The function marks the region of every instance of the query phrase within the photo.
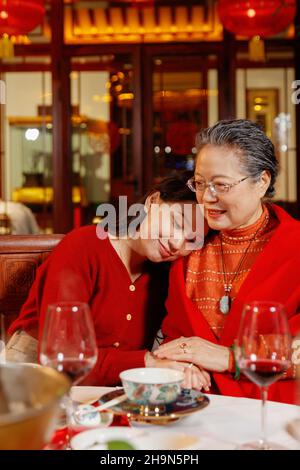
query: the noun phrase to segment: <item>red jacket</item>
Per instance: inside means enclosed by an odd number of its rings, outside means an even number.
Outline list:
[[[300,223],[291,217],[282,209],[277,206],[271,205],[279,221],[278,227],[262,253],[259,255],[233,303],[222,334],[218,341],[204,317],[192,301],[187,297],[185,289],[185,272],[186,260],[182,259],[177,260],[171,268],[169,286],[169,292],[166,304],[168,313],[163,322],[162,331],[167,341],[182,336],[188,337],[198,336],[214,343],[230,347],[236,338],[241,317],[243,305],[247,302],[257,300],[267,300],[281,302],[285,306],[289,320],[290,329],[293,336],[300,332]],[[259,398],[259,388],[245,379],[235,380],[231,373],[212,373],[215,383],[220,394],[232,396],[242,396],[253,398]],[[293,403],[296,401],[296,380],[280,380],[270,387],[270,392],[269,396],[271,400]]]
[[[123,370],[135,367],[144,367],[144,358],[146,350],[151,349],[155,335],[161,324],[167,292],[168,271],[165,264],[146,263],[145,272],[133,284],[124,265],[108,239],[102,240],[97,237],[95,226],[88,226],[73,231],[66,235],[42,266],[38,269],[36,279],[17,319],[11,326],[9,331],[10,335],[20,328],[35,337],[40,339],[47,307],[51,303],[67,300],[88,302],[90,306],[95,328],[98,346],[98,361],[93,371],[85,382],[87,384],[114,386],[120,382],[119,373]]]

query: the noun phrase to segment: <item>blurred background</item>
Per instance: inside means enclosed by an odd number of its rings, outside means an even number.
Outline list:
[[[0,233],[64,233],[83,224],[92,223],[98,205],[105,202],[116,202],[119,195],[127,195],[129,203],[136,202],[152,183],[175,171],[193,170],[196,150],[194,144],[195,133],[220,119],[235,118],[248,118],[260,123],[274,143],[281,168],[277,186],[276,201],[295,217],[300,218],[300,113],[297,102],[300,97],[300,35],[300,15],[296,0],[277,1],[273,0],[218,0],[128,0],[84,1],[0,0],[0,200]]]

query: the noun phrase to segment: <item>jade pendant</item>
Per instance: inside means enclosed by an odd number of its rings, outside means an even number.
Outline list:
[[[225,315],[229,312],[231,304],[231,300],[229,296],[227,295],[223,295],[225,296],[222,296],[219,302],[219,306],[221,313]]]

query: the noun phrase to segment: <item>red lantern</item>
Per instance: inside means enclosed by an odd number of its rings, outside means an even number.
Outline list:
[[[44,0],[0,0],[0,36],[4,34],[10,35],[26,35],[41,23],[42,23],[45,12]]]
[[[109,6],[111,7],[123,5],[126,7],[134,7],[136,8],[141,7],[154,6],[155,0],[109,0]],[[72,0],[74,4],[83,0]]]
[[[137,4],[149,4],[154,3],[154,0],[121,0],[122,3],[126,3],[131,4],[134,6]],[[120,0],[112,0],[111,4],[112,3],[120,3]]]
[[[219,4],[218,8],[221,21],[225,28],[229,31],[237,35],[248,37],[252,37],[256,36],[265,37],[276,35],[288,27],[292,22],[296,13],[296,0],[219,0]]]

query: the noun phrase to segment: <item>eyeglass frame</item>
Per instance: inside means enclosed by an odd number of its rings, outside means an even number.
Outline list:
[[[202,190],[197,190],[195,186],[195,189],[192,184],[194,183],[192,182],[197,182],[194,177],[190,178],[186,183],[186,184],[191,191],[196,193],[199,192],[204,193],[207,188],[209,188],[212,194],[215,195],[220,194],[224,194],[228,193],[231,188],[235,186],[249,178],[249,176],[247,176],[233,183],[229,184],[224,183],[224,185],[227,189],[223,192],[218,192],[215,187],[215,183],[212,182],[204,183],[204,189]]]

